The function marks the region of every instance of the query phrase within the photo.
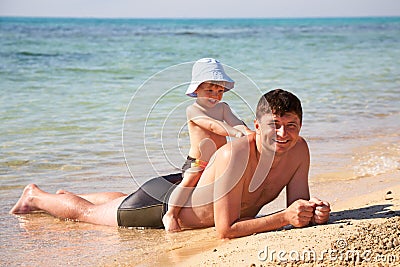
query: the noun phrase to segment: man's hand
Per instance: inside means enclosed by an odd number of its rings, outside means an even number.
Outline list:
[[[314,213],[314,215],[311,222],[318,224],[322,224],[326,223],[329,219],[331,208],[330,210],[330,205],[329,203],[325,201],[321,201],[320,199],[313,197],[310,200],[310,202],[315,204],[316,206]]]
[[[166,231],[169,232],[177,232],[181,231],[181,229],[176,217],[172,214],[167,212],[163,217],[162,220],[163,223]]]
[[[312,219],[314,215],[314,212],[316,205],[315,203],[310,201],[299,199],[292,203],[285,211],[285,218],[287,222],[287,223],[292,225],[295,227],[303,227],[308,225]]]

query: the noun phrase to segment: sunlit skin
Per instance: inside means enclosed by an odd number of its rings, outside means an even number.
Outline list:
[[[264,136],[265,140],[262,141],[264,148],[274,152],[276,157],[288,151],[295,146],[299,139],[299,135],[301,127],[301,123],[299,117],[295,113],[289,112],[281,116],[275,114],[268,116],[263,117],[260,122],[256,120],[255,125],[256,129],[266,133]]]
[[[223,84],[218,84],[210,82],[205,82],[201,84],[200,84],[197,90],[196,91],[197,95],[197,99],[196,101],[199,105],[210,108],[214,106],[219,102],[222,100],[223,95],[225,88],[224,90]]]
[[[189,156],[203,161],[208,162],[215,151],[227,143],[226,136],[237,137],[241,137],[247,132],[252,132],[243,123],[240,119],[235,116],[227,103],[221,102],[225,90],[225,82],[217,81],[207,81],[200,84],[196,90],[197,97],[196,102],[189,106],[186,111],[187,116],[190,141],[190,145]],[[180,185],[171,195],[167,213],[163,216],[163,223],[167,231],[181,231],[178,221],[178,215],[181,208],[186,202],[191,192],[196,185],[202,173],[203,169],[198,167],[194,167],[187,170]]]
[[[235,139],[227,145],[223,145],[214,155],[212,163],[207,166],[190,195],[187,204],[183,207],[174,221],[179,229],[186,228],[201,228],[214,226],[218,238],[235,238],[278,229],[288,224],[298,227],[303,227],[313,223],[321,224],[329,221],[330,207],[329,203],[314,197],[310,198],[308,179],[310,156],[306,140],[300,137],[301,120],[296,114],[288,112],[282,115],[263,115],[255,121],[255,132],[244,137]],[[124,196],[102,203],[93,203],[90,199],[105,199],[110,193],[99,193],[79,196],[68,193],[51,194],[41,190],[35,185],[28,185],[18,201],[10,212],[16,214],[28,213],[39,210],[43,210],[56,217],[82,221],[90,223],[117,226],[117,210],[125,198]],[[281,211],[266,216],[256,217],[262,207],[275,199],[285,187],[287,208]],[[200,116],[204,111],[196,107],[197,113],[192,116],[193,120],[199,117],[209,117],[210,113]],[[203,119],[195,122],[202,123]]]
[[[226,136],[236,137],[240,137],[247,133],[251,132],[248,128],[244,126],[242,121],[234,115],[227,103],[221,102],[225,90],[224,86],[224,82],[202,82],[196,90],[197,97],[196,102],[187,108],[187,116],[191,147],[189,151],[189,156],[196,158],[201,158],[203,154],[199,151],[205,149],[204,147],[200,148],[199,145],[205,140],[210,140],[217,149],[227,143]],[[209,157],[203,160],[208,161]]]

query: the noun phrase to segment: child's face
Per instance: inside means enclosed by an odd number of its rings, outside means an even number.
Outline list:
[[[202,82],[204,83],[200,84],[196,91],[198,99],[199,98],[201,98],[208,101],[212,104],[215,104],[219,102],[222,98],[225,89],[223,85],[225,85],[223,83],[219,82],[218,83],[214,82]]]

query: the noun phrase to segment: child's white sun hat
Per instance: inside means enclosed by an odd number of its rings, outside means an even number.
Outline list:
[[[195,62],[192,69],[192,79],[190,84],[185,94],[192,97],[197,97],[197,93],[195,92],[200,84],[206,81],[210,81],[224,82],[225,92],[228,91],[234,87],[234,81],[226,74],[222,65],[219,61],[213,58],[202,58]]]

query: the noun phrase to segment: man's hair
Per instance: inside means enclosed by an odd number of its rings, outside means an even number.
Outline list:
[[[300,100],[296,96],[290,92],[286,91],[282,89],[275,89],[268,92],[261,97],[258,103],[256,111],[256,118],[259,120],[266,114],[271,112],[276,115],[282,116],[286,113],[291,112],[295,113],[299,118],[302,123],[302,108]]]

